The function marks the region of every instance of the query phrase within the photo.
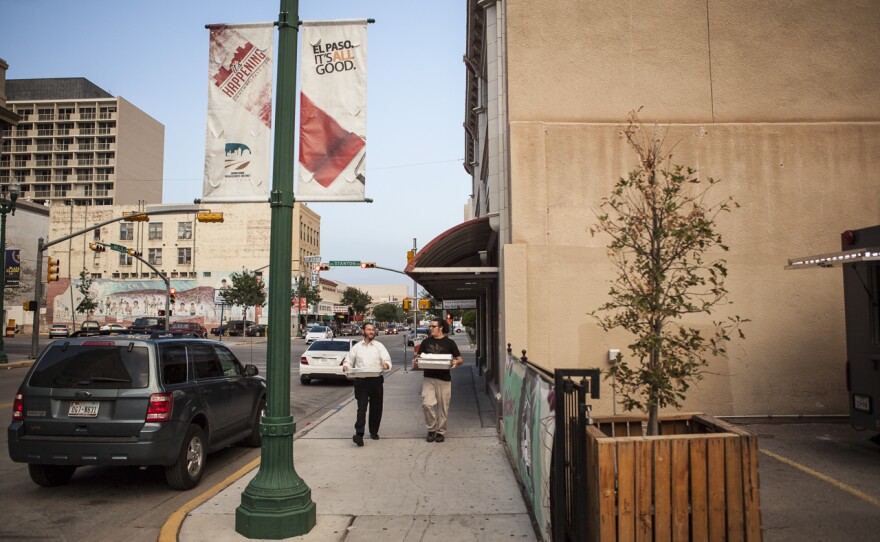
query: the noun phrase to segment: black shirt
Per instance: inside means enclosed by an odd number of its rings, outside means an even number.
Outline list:
[[[429,337],[420,342],[419,353],[434,354],[450,354],[455,358],[462,356],[456,344],[457,343],[445,335],[443,338],[437,339]],[[433,378],[451,382],[451,377],[450,370],[436,369],[427,369],[423,371],[426,378]]]

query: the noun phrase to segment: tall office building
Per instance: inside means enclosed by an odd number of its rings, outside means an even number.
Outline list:
[[[123,98],[113,96],[85,78],[53,78],[49,79],[10,79],[6,81],[7,106],[21,118],[17,126],[5,128],[0,149],[0,185],[8,183],[15,177],[21,182],[22,198],[45,204],[59,202],[69,205],[108,205],[144,202],[161,203],[162,193],[164,126]]]

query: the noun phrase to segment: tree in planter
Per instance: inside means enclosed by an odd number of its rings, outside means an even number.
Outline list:
[[[700,379],[707,364],[707,355],[723,355],[734,331],[744,338],[739,326],[748,320],[733,316],[721,321],[713,321],[714,330],[711,336],[704,336],[699,329],[686,325],[682,319],[693,314],[711,314],[716,307],[730,303],[724,282],[727,274],[726,260],[713,258],[711,252],[728,250],[717,230],[716,218],[738,206],[731,198],[713,203],[707,202],[707,192],[720,181],[710,178],[700,180],[693,168],[672,164],[672,154],[663,149],[663,139],[654,131],[649,135],[638,119],[637,112],[632,112],[621,134],[639,158],[639,166],[617,182],[611,195],[602,199],[597,214],[598,223],[591,227],[591,234],[604,233],[612,237],[607,251],[618,273],[609,292],[611,299],[591,313],[605,331],[620,327],[635,335],[636,341],[628,346],[637,362],[631,363],[619,354],[606,375],[621,398],[625,409],[647,411],[649,435],[659,433],[658,409],[669,406],[680,408],[691,383]]]
[[[351,306],[354,310],[356,314],[364,314],[367,306],[372,302],[372,297],[368,294],[356,288],[348,287],[343,293],[341,301],[342,304]]]
[[[237,305],[243,307],[243,319],[247,321],[247,312],[249,307],[258,305],[262,306],[266,300],[266,294],[264,285],[261,280],[256,274],[245,270],[240,273],[234,271],[230,276],[232,286],[221,293],[225,302],[230,305]]]
[[[98,305],[96,301],[92,295],[91,288],[93,280],[86,271],[84,268],[80,273],[76,286],[77,290],[83,297],[79,304],[75,308],[76,313],[89,315]]]

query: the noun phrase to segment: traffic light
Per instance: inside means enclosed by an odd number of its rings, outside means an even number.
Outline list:
[[[419,299],[418,302],[418,306],[419,310],[429,310],[432,308],[432,304],[430,299]]]
[[[360,268],[375,268],[376,266],[375,262],[362,262],[360,266],[362,267]]]
[[[124,220],[129,222],[144,221],[149,221],[149,216],[141,212],[123,212]]]
[[[142,255],[142,251],[138,251],[134,249],[127,249],[126,251],[130,256],[141,257]]]
[[[402,306],[405,311],[409,311],[411,308],[411,304],[412,302],[410,298],[405,298],[402,303]]]
[[[199,212],[196,216],[197,222],[218,222],[220,223],[224,222],[224,216],[222,212]]]
[[[317,266],[319,271],[329,271],[330,269],[330,265],[328,264],[319,264],[321,265]]]
[[[26,311],[35,311],[36,309],[36,302],[32,300],[28,300],[30,301],[24,301],[23,304],[23,309]]]
[[[169,293],[169,300],[171,304],[175,304],[176,302],[176,296],[177,292],[175,288],[170,288]]]
[[[407,252],[407,263],[408,263],[414,258],[416,250],[412,249],[408,251]]]
[[[59,280],[59,272],[60,260],[48,256],[47,261],[47,270],[46,279],[47,283]]]
[[[100,244],[95,243],[91,243],[90,242],[89,247],[92,251],[99,252],[97,253],[103,252],[106,250],[105,246]]]

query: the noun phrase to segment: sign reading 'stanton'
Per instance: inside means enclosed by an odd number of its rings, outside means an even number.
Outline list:
[[[302,37],[299,172],[296,193],[296,201],[363,201],[365,192],[367,41],[366,20],[302,22]]]

